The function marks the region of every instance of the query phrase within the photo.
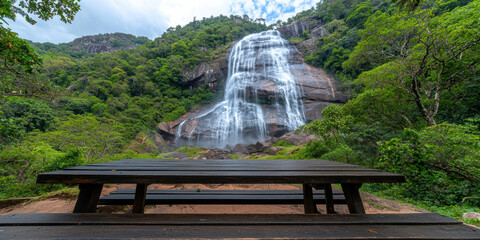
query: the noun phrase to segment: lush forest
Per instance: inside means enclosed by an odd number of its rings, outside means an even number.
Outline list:
[[[5,54],[1,58],[17,70],[0,72],[1,85],[0,132],[0,198],[38,195],[60,187],[34,185],[36,174],[75,165],[134,157],[158,157],[158,150],[152,139],[157,123],[173,120],[196,107],[213,102],[219,94],[205,85],[189,85],[184,73],[197,69],[200,64],[216,61],[224,57],[233,42],[249,34],[307,19],[321,20],[329,36],[319,38],[311,52],[306,54],[304,62],[325,69],[339,80],[342,90],[351,100],[345,104],[328,106],[322,113],[324,119],[311,122],[298,130],[315,134],[320,139],[302,146],[293,146],[285,141],[273,143],[284,150],[264,158],[319,158],[362,165],[405,174],[408,183],[396,185],[373,184],[364,186],[364,190],[458,217],[465,211],[480,211],[480,105],[478,99],[480,95],[480,0],[421,1],[417,7],[401,7],[389,1],[367,0],[324,0],[311,9],[298,14],[287,22],[281,22],[268,26],[247,16],[221,16],[195,20],[186,25],[169,28],[162,36],[152,41],[139,38],[129,39],[137,44],[135,48],[95,54],[63,44],[17,42],[19,46],[29,49],[35,54],[25,57],[14,51],[19,60],[9,63]],[[290,39],[296,43],[309,39],[309,32],[305,31],[300,39]],[[2,26],[2,34],[13,38],[10,30]],[[190,155],[197,154],[195,148],[184,149]],[[116,47],[127,46],[124,42],[116,41]]]

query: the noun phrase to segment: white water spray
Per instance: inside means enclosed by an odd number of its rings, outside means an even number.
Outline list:
[[[233,146],[237,144],[250,144],[259,141],[265,141],[269,132],[268,128],[272,117],[266,118],[265,113],[266,109],[274,114],[275,124],[283,126],[289,131],[294,130],[305,123],[304,113],[299,90],[289,69],[288,59],[292,45],[281,37],[279,31],[271,30],[247,36],[235,44],[229,57],[228,74],[223,101],[201,115],[185,120],[179,125],[176,135],[176,145],[193,145],[207,147],[217,147],[221,148],[227,145]],[[264,92],[274,92],[273,96]],[[189,127],[184,127],[185,123]]]

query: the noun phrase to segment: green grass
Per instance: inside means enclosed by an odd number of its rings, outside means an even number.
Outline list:
[[[53,198],[53,197],[66,200],[72,201],[77,199],[79,193],[79,189],[78,186],[74,187],[65,186],[65,187],[58,190],[42,194],[36,199],[33,201],[39,201],[44,200],[48,198]]]
[[[283,140],[276,142],[271,145],[274,146],[278,146],[285,147],[292,146],[292,144],[291,144],[286,140]]]
[[[305,147],[303,146],[299,146],[291,145],[289,146],[282,146],[283,150],[279,151],[274,155],[257,156],[255,155],[250,156],[249,158],[254,159],[301,159],[302,151]],[[298,150],[291,154],[287,154],[297,149],[298,147]]]
[[[200,155],[199,151],[200,152],[205,150],[205,148],[201,147],[189,146],[187,147],[182,147],[175,150],[175,152],[183,152],[188,155],[187,156],[191,157],[193,156]]]

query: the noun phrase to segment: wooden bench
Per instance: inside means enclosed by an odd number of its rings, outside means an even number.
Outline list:
[[[295,190],[148,190],[146,196],[145,205],[169,205],[192,204],[204,205],[205,204],[229,204],[233,205],[240,204],[256,204],[260,205],[281,204],[304,204],[303,191]],[[135,197],[135,189],[128,189],[126,190],[118,190],[113,192],[109,195],[100,198],[99,205],[133,205]],[[313,199],[315,204],[326,204],[325,194],[324,190],[315,190],[313,193]],[[342,191],[338,190],[333,190],[333,204],[347,204]]]
[[[264,238],[273,239],[279,238],[284,239],[480,239],[480,229],[462,224],[460,221],[436,214],[377,214],[319,215],[315,214],[299,215],[294,214],[274,215],[253,214],[243,215],[210,214],[206,215],[160,214],[103,214],[80,213],[78,214],[12,214],[0,216],[0,239],[146,239],[221,239],[243,238],[260,239]]]

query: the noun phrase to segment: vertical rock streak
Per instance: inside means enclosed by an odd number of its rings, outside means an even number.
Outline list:
[[[179,125],[176,135],[177,145],[193,145],[209,147],[224,147],[228,145],[233,146],[237,144],[248,144],[266,140],[268,133],[268,124],[272,122],[267,120],[263,109],[268,106],[273,107],[276,124],[285,126],[289,131],[293,130],[304,124],[305,120],[303,106],[301,101],[299,89],[289,69],[289,64],[288,60],[292,46],[286,40],[282,39],[278,31],[273,30],[247,36],[234,45],[229,57],[228,74],[223,101],[219,103],[205,113],[186,120]],[[261,86],[270,88],[269,92],[274,91],[274,96],[259,98],[259,91],[265,90]],[[191,127],[183,127],[186,123]]]

